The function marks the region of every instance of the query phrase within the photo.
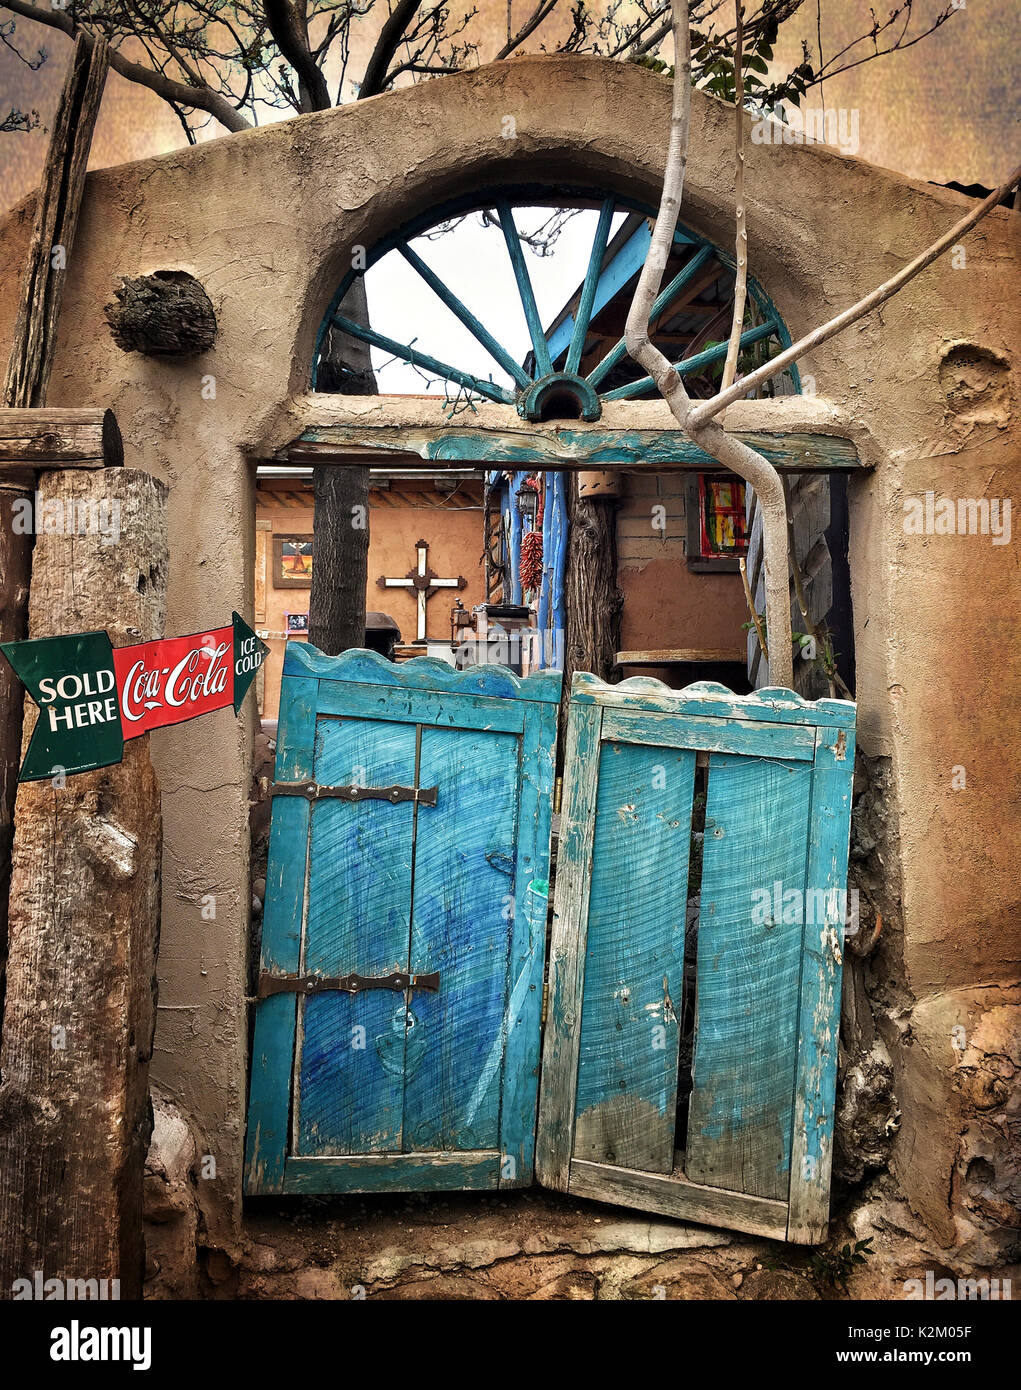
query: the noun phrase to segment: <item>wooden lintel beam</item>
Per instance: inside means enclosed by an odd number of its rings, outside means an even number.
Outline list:
[[[402,467],[462,469],[469,465],[479,469],[500,468],[581,471],[610,468],[628,472],[718,471],[721,466],[694,443],[675,432],[645,429],[603,430],[581,427],[539,430],[504,431],[457,426],[445,427],[339,425],[310,428],[277,455],[292,466],[364,466],[369,460],[396,459]],[[734,432],[783,472],[857,471],[865,467],[852,440],[840,436],[811,433]]]
[[[110,409],[94,408],[83,409],[37,408],[33,409],[0,409],[0,478],[13,470],[80,467],[85,468],[117,467],[123,464],[123,441],[114,413]]]

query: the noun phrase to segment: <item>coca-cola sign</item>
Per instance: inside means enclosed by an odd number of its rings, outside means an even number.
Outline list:
[[[18,780],[29,781],[89,770],[121,761],[124,742],[157,728],[175,724],[232,705],[236,713],[268,649],[235,612],[232,624],[205,632],[114,649],[105,631],[0,645],[3,652],[41,711]]]

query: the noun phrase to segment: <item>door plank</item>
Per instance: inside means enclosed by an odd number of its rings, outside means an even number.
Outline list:
[[[408,969],[414,804],[367,800],[356,804],[330,798],[312,808],[307,917],[302,968],[310,973],[377,975]],[[356,994],[325,992],[302,1000],[303,1027],[295,1104],[296,1154],[305,1155],[400,1151],[405,1065],[404,996],[382,989]],[[355,719],[319,719],[317,728],[315,774],[319,783],[415,784],[417,732],[413,726]]]
[[[505,1018],[506,1040],[500,1131],[502,1154],[500,1187],[528,1185],[533,1177],[543,985],[549,893],[549,868],[553,786],[559,703],[528,704],[521,750],[516,872],[508,981],[510,989]]]
[[[755,920],[756,894],[805,888],[812,764],[710,754],[698,940],[696,1037],[684,1172],[692,1182],[786,1201],[788,1195],[797,1039],[797,1016],[802,924],[777,921],[771,907],[759,909],[764,920]]]
[[[535,1160],[540,1183],[563,1193],[568,1190],[570,1158],[572,1154],[580,1030],[577,1026],[581,1013],[598,774],[602,708],[597,705],[582,706],[575,703],[578,675],[573,678],[564,767],[563,809],[559,843],[549,974],[548,1007],[542,1058],[542,1072]]]
[[[678,1054],[691,813],[695,770],[695,752],[604,741],[600,756],[575,1114],[575,1157],[641,1170],[670,1173],[674,1160]]]
[[[611,1165],[574,1159],[570,1167],[570,1195],[653,1212],[677,1219],[719,1226],[775,1239],[785,1239],[787,1202],[760,1198],[691,1183],[677,1170],[671,1175],[636,1172]]]
[[[450,693],[396,688],[391,686],[349,684],[339,681],[321,681],[318,710],[321,715],[335,715],[418,724],[429,724],[490,729],[495,731],[521,733],[526,701],[507,698],[491,698],[478,696],[452,697]],[[404,669],[415,664],[414,658]]]
[[[827,907],[822,921],[807,921],[804,930],[788,1239],[800,1243],[820,1243],[827,1235],[844,935],[840,899],[835,896],[846,891],[855,744],[854,727],[845,730],[820,730],[812,792],[812,839],[809,852],[808,886],[823,893]]]
[[[439,993],[412,996],[404,1109],[404,1151],[496,1148],[499,1141],[500,1083],[505,1042],[504,1022],[511,924],[513,917],[519,739],[470,729],[422,728],[419,776],[421,785],[441,787],[437,807],[419,807],[415,854],[410,966],[412,973],[440,972]]]
[[[807,726],[775,724],[757,720],[713,719],[608,708],[604,711],[602,733],[604,739],[633,743],[647,743],[659,746],[744,755],[769,756],[774,753],[789,759],[814,760],[816,729]]]
[[[501,1154],[493,1151],[427,1152],[412,1154],[376,1154],[339,1157],[298,1157],[287,1159],[283,1191],[296,1194],[474,1190],[493,1190],[499,1185]]]

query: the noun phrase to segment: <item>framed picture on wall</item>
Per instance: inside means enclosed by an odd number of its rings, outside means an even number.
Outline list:
[[[295,635],[307,635],[309,630],[309,613],[296,613],[286,612],[285,617],[285,629],[288,636]]]
[[[705,572],[738,570],[738,558],[746,555],[748,546],[745,507],[745,484],[735,476],[721,473],[699,473],[688,477],[686,487],[687,543],[687,561],[689,569]]]
[[[274,588],[311,588],[313,553],[313,537],[309,535],[284,535],[273,536],[273,560],[272,579]]]

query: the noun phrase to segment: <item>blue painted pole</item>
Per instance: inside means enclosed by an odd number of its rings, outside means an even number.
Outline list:
[[[551,561],[552,499],[552,492],[557,473],[545,473],[540,475],[544,484],[542,534],[542,576],[538,608],[537,623],[540,641],[540,649],[538,663],[540,669],[545,669],[546,665],[545,638],[551,606],[552,570]]]
[[[563,671],[566,639],[565,634],[565,574],[569,525],[567,511],[567,487],[573,484],[567,473],[558,472],[553,475],[553,484],[547,507],[550,517],[550,591],[551,595],[549,636],[544,629],[543,640],[549,645],[544,657],[544,665]]]
[[[522,592],[520,574],[520,556],[522,533],[521,516],[517,500],[523,478],[528,475],[523,471],[515,471],[511,475],[508,493],[510,516],[510,545],[509,568],[511,592],[506,601],[519,606],[522,601]]]

